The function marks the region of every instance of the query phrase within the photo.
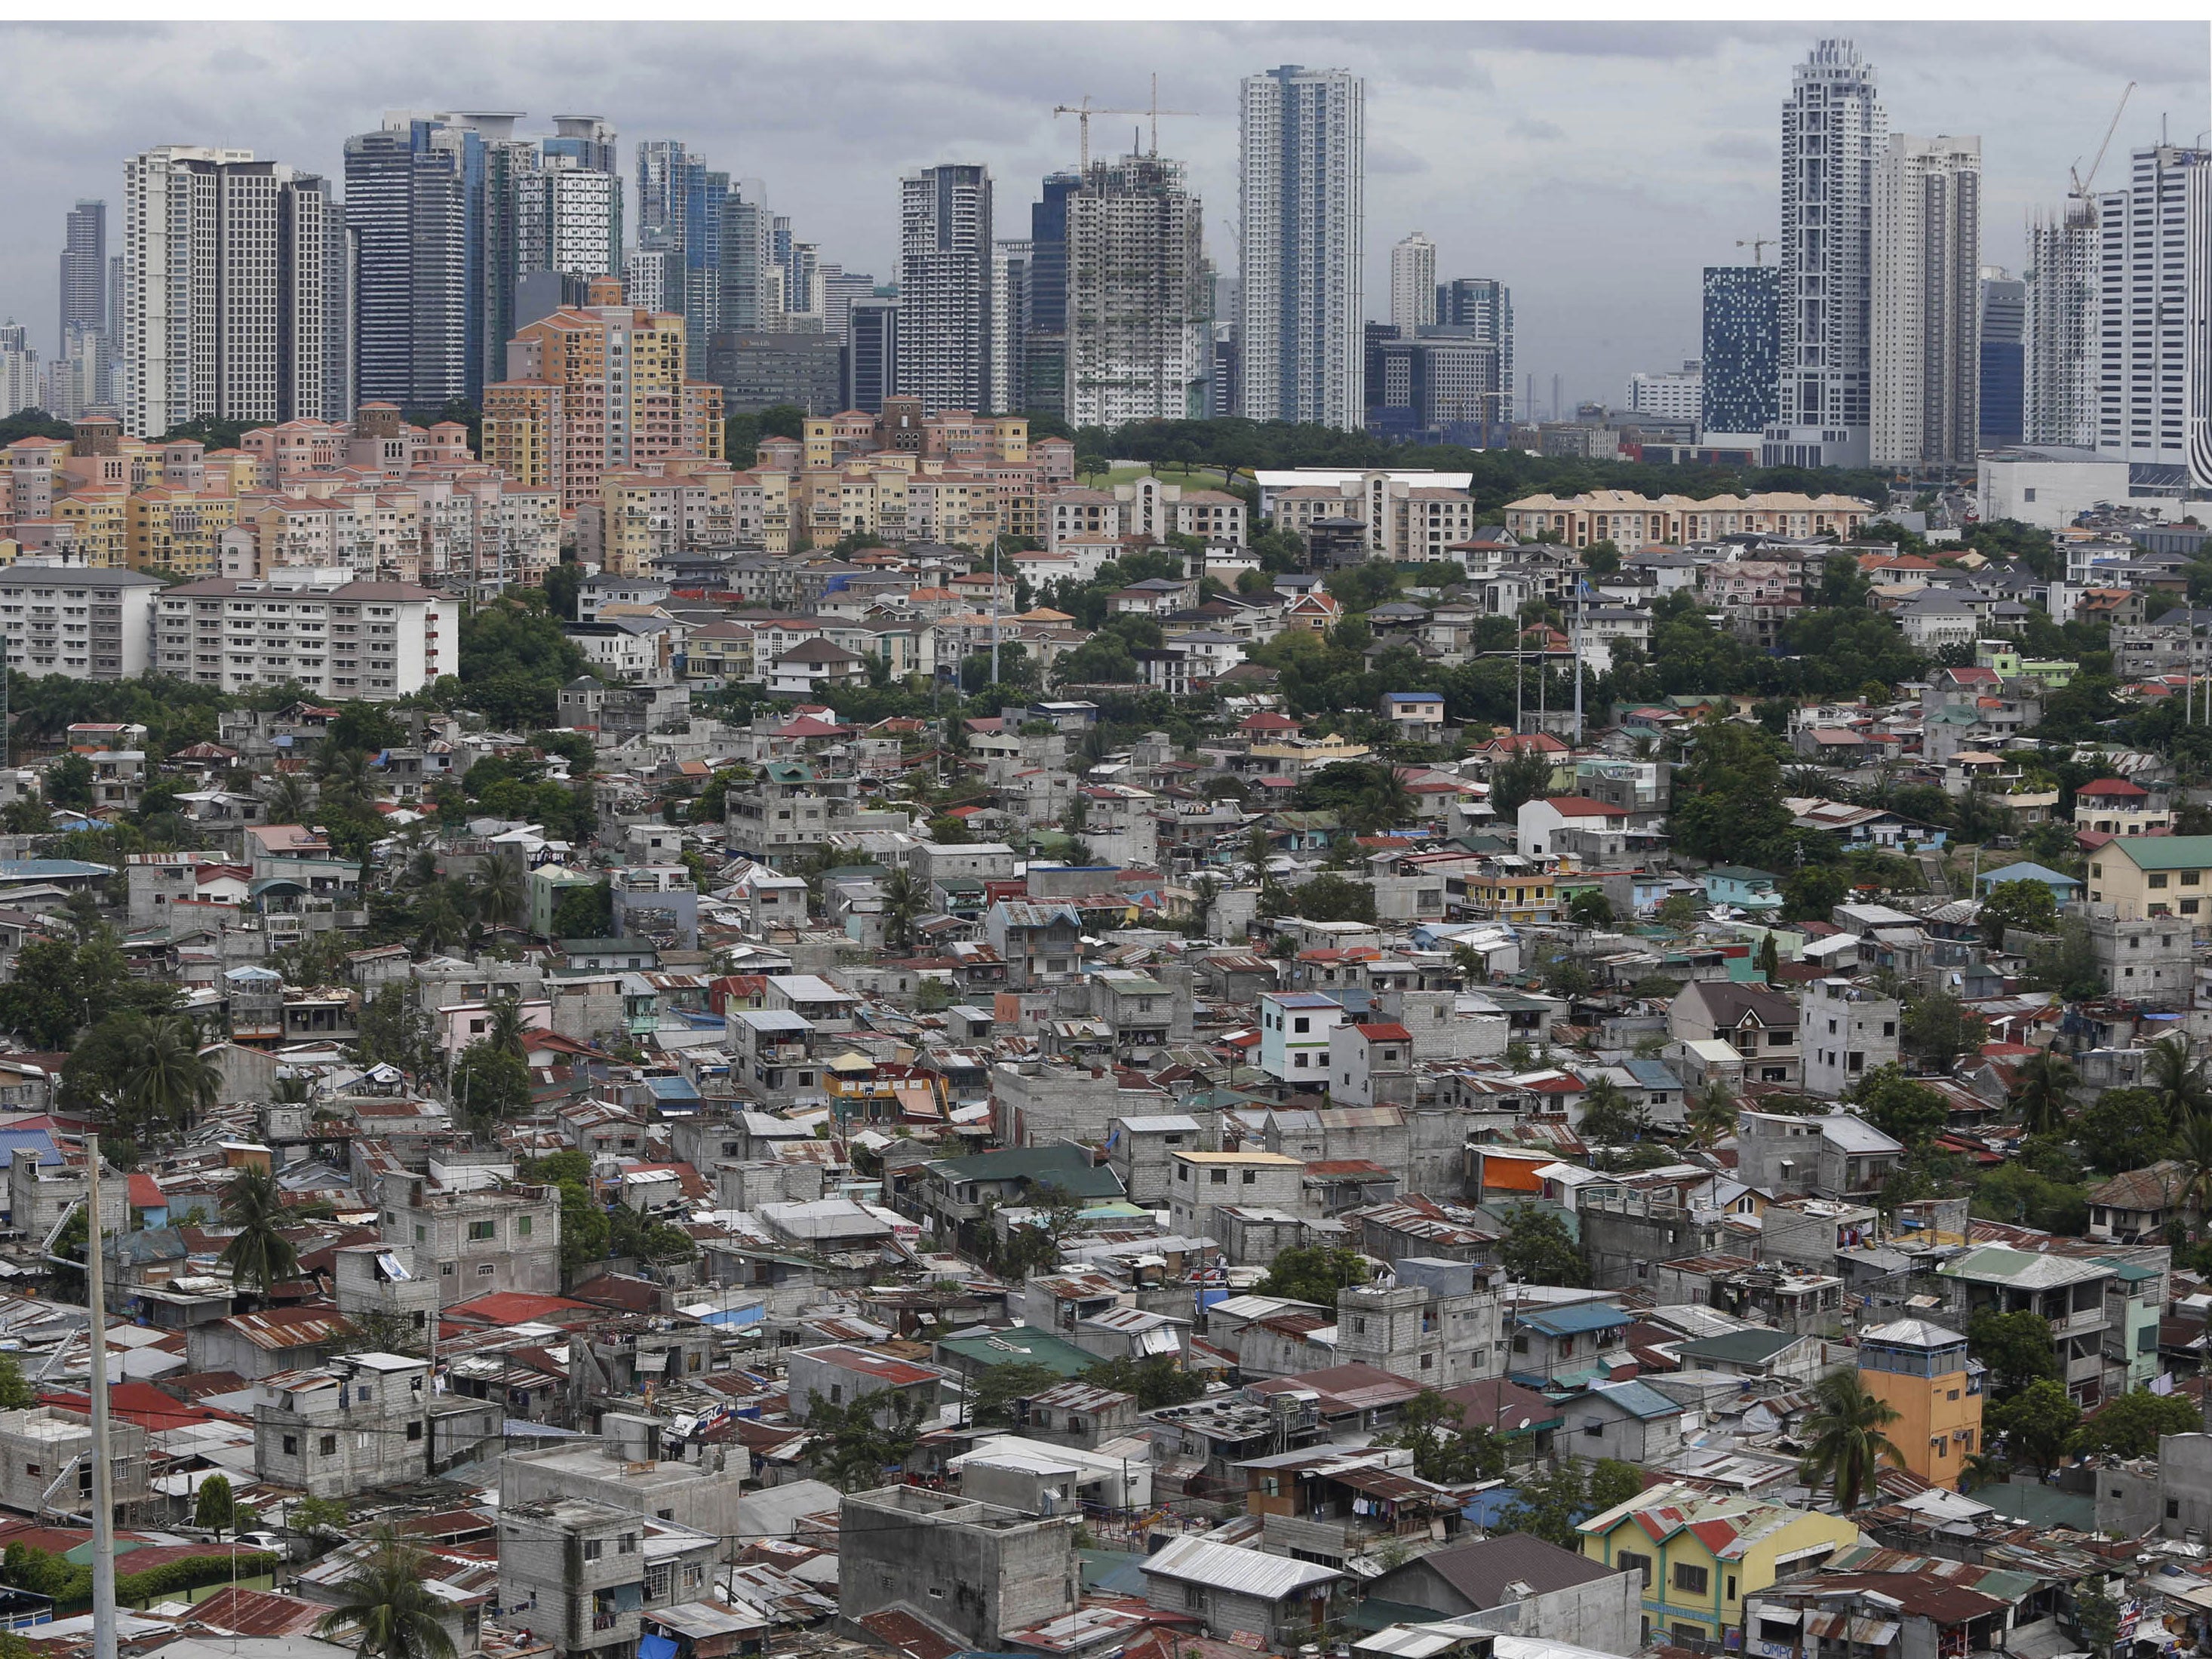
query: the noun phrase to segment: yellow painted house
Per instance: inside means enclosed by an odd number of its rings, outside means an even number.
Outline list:
[[[1771,1586],[1780,1577],[1808,1570],[1863,1540],[1856,1525],[1838,1516],[1797,1510],[1737,1494],[1713,1494],[1684,1482],[1663,1484],[1579,1523],[1584,1557],[1618,1570],[1640,1569],[1644,1574],[1643,1644],[1672,1635],[1735,1646],[1741,1642],[1744,1597]]]
[[[1955,1489],[1966,1459],[1981,1449],[1984,1380],[1980,1362],[1969,1359],[1965,1336],[1923,1319],[1903,1319],[1863,1329],[1859,1335],[1858,1372],[1863,1389],[1897,1410],[1899,1419],[1884,1431],[1904,1456],[1906,1469],[1934,1486]]]

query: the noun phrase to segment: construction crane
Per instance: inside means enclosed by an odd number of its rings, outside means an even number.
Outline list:
[[[1054,115],[1073,114],[1079,118],[1081,173],[1087,178],[1090,155],[1089,119],[1094,114],[1148,116],[1151,125],[1150,154],[1158,155],[1158,121],[1159,115],[1194,116],[1198,112],[1178,110],[1162,110],[1158,104],[1158,75],[1152,76],[1152,96],[1149,108],[1139,110],[1094,107],[1086,94],[1079,106],[1054,106]]]
[[[1745,240],[1738,239],[1735,245],[1739,248],[1747,246],[1753,247],[1755,265],[1763,265],[1763,250],[1765,246],[1775,245],[1777,239],[1757,239]]]
[[[2137,83],[2130,80],[2124,88],[2106,132],[2086,176],[2079,173],[2077,158],[2075,165],[2069,167],[2075,197],[2087,198],[2129,100]]]

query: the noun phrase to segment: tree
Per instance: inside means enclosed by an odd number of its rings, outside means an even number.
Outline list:
[[[2018,1066],[2010,1102],[2026,1134],[2065,1133],[2072,1101],[2072,1091],[2079,1078],[2069,1060],[2046,1048]]]
[[[2094,1659],[2106,1659],[2119,1640],[2122,1609],[2118,1602],[2107,1591],[2092,1585],[2079,1589],[2074,1597],[2073,1621],[2079,1638]]]
[[[1307,921],[1347,921],[1373,922],[1376,918],[1374,889],[1370,884],[1324,871],[1290,891],[1284,901],[1288,913]]]
[[[1836,905],[1846,902],[1850,892],[1850,876],[1838,866],[1808,863],[1791,871],[1780,884],[1784,903],[1780,916],[1784,921],[1827,921]]]
[[[2191,1055],[2185,1038],[2177,1036],[2163,1037],[2148,1046],[2144,1072],[2145,1085],[2154,1093],[2168,1124],[2178,1127],[2191,1116],[2212,1109],[2212,1085],[2208,1085],[2203,1069]]]
[[[1290,1248],[1277,1254],[1266,1277],[1254,1288],[1256,1294],[1308,1302],[1334,1310],[1338,1290],[1367,1284],[1370,1275],[1367,1260],[1350,1249],[1312,1246]]]
[[[2092,1168],[2110,1175],[2148,1165],[2165,1157],[2175,1131],[2159,1093],[2149,1087],[2109,1089],[2075,1116],[2073,1127],[2075,1139]]]
[[[1585,1093],[1577,1132],[1586,1145],[1603,1144],[1612,1146],[1638,1138],[1638,1111],[1620,1086],[1609,1078],[1600,1077],[1590,1082]]]
[[[582,567],[576,563],[563,562],[546,570],[541,581],[549,610],[556,617],[568,621],[577,621],[577,599],[584,577]]]
[[[1515,1498],[1500,1513],[1498,1531],[1527,1533],[1568,1550],[1578,1550],[1582,1540],[1576,1524],[1591,1512],[1588,1475],[1583,1461],[1569,1455],[1549,1471],[1530,1476],[1519,1482]]]
[[[902,1464],[918,1443],[927,1409],[911,1394],[878,1390],[862,1394],[841,1407],[825,1401],[818,1393],[810,1393],[806,1426],[823,1448],[815,1459],[824,1475],[842,1492],[881,1484],[886,1472]]]
[[[520,863],[502,855],[491,858],[470,886],[471,908],[477,918],[495,932],[520,926],[528,909],[526,881]]]
[[[1568,1286],[1586,1286],[1589,1279],[1589,1266],[1559,1214],[1525,1205],[1516,1205],[1507,1215],[1507,1232],[1500,1248],[1500,1261],[1512,1279],[1521,1282]]]
[[[551,937],[556,939],[609,938],[613,928],[611,883],[602,881],[590,887],[570,888],[563,892],[556,905],[551,920]]]
[[[526,1115],[532,1101],[530,1073],[521,1058],[484,1040],[466,1046],[453,1069],[452,1097],[471,1127],[482,1132],[498,1121]]]
[[[2013,1397],[2037,1382],[2057,1379],[2059,1375],[2051,1326],[2042,1316],[2026,1310],[2006,1314],[1986,1310],[1974,1315],[1966,1329],[1969,1353],[1982,1362],[1989,1372],[1993,1398],[2002,1400]]]
[[[1760,975],[1771,983],[1778,977],[1780,963],[1776,935],[1771,931],[1762,935],[1754,962],[1754,967]]]
[[[1616,916],[1610,902],[1601,890],[1589,889],[1576,894],[1569,902],[1567,914],[1570,921],[1577,925],[1594,929],[1605,928],[1613,925]]]
[[[2039,879],[2027,878],[1998,884],[1989,889],[1978,917],[1986,942],[1993,948],[2002,948],[2008,927],[2044,935],[2055,932],[2059,920],[2057,903],[2050,887]]]
[[[977,1379],[970,1392],[969,1407],[970,1424],[977,1427],[1019,1426],[1013,1407],[1015,1401],[1026,1399],[1059,1384],[1064,1378],[1049,1368],[1035,1363],[1023,1362],[990,1367]]]
[[[1550,791],[1553,770],[1552,758],[1534,746],[1521,749],[1505,759],[1493,764],[1491,774],[1490,800],[1495,820],[1502,825],[1516,824],[1519,806],[1528,801],[1544,798]]]
[[[921,883],[905,867],[892,870],[878,888],[884,919],[886,947],[895,951],[910,950],[913,943],[915,925],[929,909],[929,895]]]
[[[1601,1514],[1638,1496],[1644,1487],[1642,1474],[1638,1466],[1619,1459],[1600,1458],[1589,1475],[1588,1492],[1590,1514]]]
[[[454,1645],[443,1621],[444,1604],[428,1588],[428,1562],[422,1549],[388,1522],[373,1529],[368,1548],[351,1573],[337,1586],[340,1602],[316,1625],[316,1634],[326,1639],[351,1639],[359,1659],[454,1659]]]
[[[1878,1463],[1884,1462],[1903,1468],[1904,1454],[1884,1431],[1900,1417],[1897,1409],[1864,1389],[1856,1370],[1830,1371],[1814,1389],[1814,1407],[1800,1431],[1809,1445],[1798,1473],[1809,1486],[1828,1485],[1842,1513],[1850,1514],[1873,1486]]]
[[[1465,1407],[1425,1386],[1404,1408],[1397,1424],[1375,1438],[1376,1445],[1409,1449],[1413,1453],[1413,1471],[1418,1478],[1443,1484],[1457,1484],[1496,1478],[1504,1474],[1506,1456],[1495,1432],[1480,1427],[1469,1428],[1464,1422]]]
[[[1691,756],[1675,775],[1669,828],[1676,849],[1701,858],[1782,866],[1792,844],[1791,813],[1784,805],[1779,744],[1761,728],[1709,717],[1696,728]]]
[[[1095,1386],[1133,1395],[1141,1410],[1151,1411],[1196,1400],[1205,1394],[1206,1385],[1202,1376],[1183,1370],[1164,1354],[1139,1361],[1125,1355],[1098,1362],[1084,1373],[1084,1381]]]
[[[233,1526],[235,1509],[231,1486],[225,1475],[216,1474],[209,1476],[202,1484],[196,1496],[194,1525],[214,1532],[219,1539],[222,1532]]]
[[[2045,1474],[2061,1459],[2080,1425],[2081,1413],[2060,1382],[2047,1376],[2032,1382],[2011,1399],[1990,1402],[1985,1414],[1990,1427],[2003,1436],[2008,1453],[2032,1464]]]
[[[1845,1097],[1859,1105],[1875,1127],[1913,1150],[1923,1151],[1948,1124],[1948,1108],[1942,1096],[1925,1085],[1909,1080],[1893,1063],[1864,1074]]]
[[[1687,1116],[1688,1125],[1699,1142],[1709,1146],[1734,1133],[1737,1118],[1737,1104],[1724,1079],[1717,1076],[1693,1097]]]
[[[0,1353],[0,1410],[27,1409],[37,1404],[37,1395],[24,1376],[15,1356],[11,1353]]]
[[[279,1231],[283,1219],[282,1190],[270,1170],[250,1164],[240,1169],[223,1189],[222,1212],[226,1224],[238,1230],[220,1257],[237,1285],[257,1286],[264,1295],[277,1284],[294,1278],[298,1272],[295,1249]]]
[[[123,1082],[123,1097],[137,1123],[161,1123],[180,1133],[190,1129],[197,1115],[216,1106],[222,1094],[222,1076],[216,1066],[199,1052],[196,1027],[188,1017],[178,1016],[149,1019],[143,1016],[129,1016],[133,1056]]]
[[[2106,1454],[2124,1458],[2149,1457],[2158,1454],[2161,1436],[2196,1433],[2203,1428],[2200,1408],[2195,1401],[2179,1394],[2160,1395],[2137,1389],[2108,1401],[2081,1425],[2070,1446],[2075,1455]]]
[[[51,807],[88,811],[92,805],[93,767],[88,758],[70,750],[49,765],[43,778],[42,793]]]
[[[1978,1016],[1970,1014],[1958,997],[1947,990],[1936,989],[1906,1004],[1901,1027],[1901,1046],[1930,1068],[1947,1073],[1960,1054],[1978,1048],[1984,1039],[1984,1024]]]

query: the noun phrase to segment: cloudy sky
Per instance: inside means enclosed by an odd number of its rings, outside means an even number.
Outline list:
[[[385,109],[501,108],[530,112],[526,131],[549,131],[555,112],[602,112],[631,140],[678,137],[736,175],[765,180],[771,203],[832,261],[890,277],[899,172],[943,160],[982,161],[995,176],[1000,235],[1024,234],[1036,179],[1076,156],[1074,123],[1049,111],[1088,94],[1103,106],[1141,106],[1156,71],[1163,106],[1200,113],[1162,118],[1162,150],[1185,160],[1206,202],[1209,250],[1233,264],[1237,79],[1281,63],[1346,67],[1367,77],[1368,313],[1386,312],[1389,246],[1417,227],[1439,243],[1442,273],[1503,277],[1515,290],[1520,363],[1547,401],[1554,373],[1568,397],[1620,399],[1632,369],[1668,367],[1698,350],[1699,267],[1749,258],[1735,240],[1775,234],[1779,111],[1794,64],[1820,35],[1847,34],[1876,66],[1893,131],[1979,134],[1985,165],[1984,259],[2017,268],[2028,212],[2063,195],[2069,163],[2094,155],[2124,85],[2138,82],[2100,179],[2119,179],[2130,145],[2194,137],[2208,111],[2208,31],[2203,24],[1181,24],[295,25],[22,24],[0,29],[10,95],[0,104],[0,314],[28,321],[42,350],[56,331],[56,259],[65,210],[80,195],[107,198],[114,247],[123,156],[159,142],[222,144],[336,174],[345,136],[375,126]],[[1098,117],[1093,149],[1125,143],[1129,120]]]

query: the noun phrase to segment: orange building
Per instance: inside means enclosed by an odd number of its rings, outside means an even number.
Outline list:
[[[1969,1360],[1966,1337],[1923,1319],[1903,1319],[1865,1329],[1860,1335],[1858,1372],[1865,1391],[1891,1406],[1899,1415],[1885,1431],[1904,1456],[1907,1470],[1934,1486],[1955,1489],[1966,1460],[1981,1447],[1984,1378],[1979,1363]]]

